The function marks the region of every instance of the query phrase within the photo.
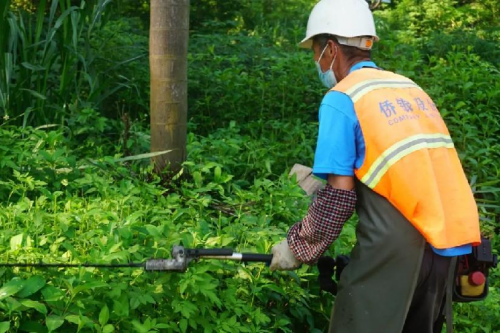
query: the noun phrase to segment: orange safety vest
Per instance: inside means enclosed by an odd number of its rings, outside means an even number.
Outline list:
[[[359,180],[393,204],[435,248],[442,249],[468,244],[480,244],[479,217],[475,201],[447,128],[439,112],[430,97],[412,80],[391,72],[370,68],[364,68],[352,72],[331,90],[343,92],[352,99],[364,138],[366,149],[364,162],[360,168],[355,170],[355,175]]]

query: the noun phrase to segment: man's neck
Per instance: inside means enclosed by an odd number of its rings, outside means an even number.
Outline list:
[[[341,65],[340,76],[342,77],[337,77],[338,81],[340,81],[346,77],[350,72],[351,68],[358,63],[366,61],[371,61],[371,59],[369,58],[360,58],[356,59],[349,61],[346,62]]]

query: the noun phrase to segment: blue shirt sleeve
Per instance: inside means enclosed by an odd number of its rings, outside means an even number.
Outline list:
[[[472,253],[472,245],[470,244],[466,244],[468,245],[464,245],[450,248],[446,249],[437,249],[435,248],[431,245],[432,250],[437,254],[441,256],[448,256],[446,257],[464,255]]]
[[[319,131],[313,169],[313,174],[319,178],[326,179],[329,174],[352,176],[354,175],[354,169],[360,167],[364,158],[364,143],[359,124],[354,109],[353,101],[347,95],[335,91],[331,91],[325,95],[321,104],[319,112]]]

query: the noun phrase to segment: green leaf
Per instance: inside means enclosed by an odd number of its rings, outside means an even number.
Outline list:
[[[198,187],[198,188],[202,186],[203,179],[201,173],[197,171],[195,172],[193,172],[193,178],[195,182],[196,187]]]
[[[21,247],[23,239],[23,235],[22,233],[12,237],[10,241],[11,250],[16,250]]]
[[[63,325],[64,321],[61,317],[53,315],[49,316],[48,316],[46,320],[46,325],[49,330],[49,332],[51,332]]]
[[[22,66],[33,71],[44,71],[45,69],[45,67],[39,65],[35,65],[27,62],[24,62],[20,64],[22,65]]]
[[[8,321],[4,321],[6,322],[0,322],[0,333],[6,333],[10,328],[10,322]]]
[[[159,329],[167,329],[170,327],[166,324],[158,323],[160,324],[156,324],[154,328]]]
[[[93,281],[88,283],[87,283],[78,286],[73,289],[73,295],[74,295],[82,291],[88,290],[90,289],[107,287],[109,285],[108,284],[102,281]]]
[[[214,170],[214,179],[217,181],[219,181],[221,176],[222,171],[220,167],[221,166],[217,166]]]
[[[109,324],[105,325],[102,329],[102,333],[110,333],[114,332],[114,328],[113,325]]]
[[[43,95],[36,91],[29,89],[23,89],[25,88],[19,90],[30,92],[29,93],[32,95],[37,98],[42,100],[46,100],[46,96]]]
[[[69,315],[64,318],[64,319],[69,322],[74,324],[79,325],[80,323],[80,317],[76,315]]]
[[[188,322],[185,318],[181,319],[179,323],[179,327],[180,327],[182,332],[186,332],[187,328]]]
[[[268,289],[273,291],[279,294],[284,295],[287,293],[281,288],[274,284],[268,284],[263,286],[263,289]]]
[[[129,301],[126,296],[126,295],[122,295],[119,300],[117,300],[113,301],[113,313],[119,317],[126,318],[129,316]]]
[[[117,252],[122,245],[122,242],[119,242],[115,244],[109,249],[109,253],[112,253]]]
[[[220,300],[214,292],[209,290],[203,290],[202,288],[201,293],[203,294],[209,298],[213,304],[217,305],[218,308],[221,308],[222,304]]]
[[[46,285],[42,290],[41,292],[43,296],[43,300],[46,302],[52,302],[61,300],[64,296],[64,292],[61,290],[57,288],[50,285]]]
[[[194,314],[198,311],[198,307],[194,304],[191,302],[187,301],[183,301],[181,306],[180,311],[182,315],[183,316],[188,319]]]
[[[15,311],[21,308],[22,308],[22,304],[16,299],[12,297],[7,297],[4,301],[4,302],[6,306],[9,310],[10,312]]]
[[[47,314],[47,309],[45,305],[37,301],[35,301],[27,299],[20,300],[20,302],[23,306],[30,308],[32,308],[45,315]]]
[[[106,304],[104,306],[100,312],[99,317],[99,322],[101,326],[103,326],[108,322],[109,318],[109,309]]]
[[[156,238],[160,238],[162,237],[161,232],[157,229],[161,229],[160,228],[153,225],[149,225],[149,224],[145,226],[145,227],[150,235],[151,235]]]
[[[148,294],[144,294],[146,295],[143,295],[142,299],[151,304],[156,304],[156,302],[152,296]]]
[[[129,252],[125,250],[117,252],[116,252],[102,257],[103,261],[108,262],[115,260],[121,261],[123,262],[128,261]]]
[[[172,151],[173,150],[167,150],[163,151],[155,152],[139,154],[138,155],[123,157],[125,158],[116,159],[115,162],[122,162],[134,160],[145,159],[162,155],[166,154]]]
[[[0,300],[2,300],[10,296],[14,295],[18,292],[24,287],[24,283],[25,281],[17,279],[8,282],[1,287],[3,288],[0,288]]]
[[[17,292],[17,297],[24,298],[25,298],[35,293],[45,286],[46,282],[44,278],[40,276],[32,276],[26,281],[24,286],[22,290],[18,293]]]
[[[130,301],[130,307],[131,309],[135,309],[139,307],[140,305],[141,304],[139,299],[135,297],[132,297]]]
[[[133,320],[132,323],[134,327],[136,332],[142,333],[146,333],[150,330],[142,324],[137,320]]]

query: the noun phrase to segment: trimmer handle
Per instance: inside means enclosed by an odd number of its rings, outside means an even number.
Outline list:
[[[174,246],[172,252],[172,259],[151,259],[145,262],[145,269],[148,271],[164,271],[185,272],[189,264],[192,260],[204,259],[229,260],[247,262],[262,262],[270,264],[273,256],[270,254],[246,253],[236,253],[231,249],[217,248],[219,249],[186,249],[182,246]]]
[[[264,262],[270,264],[272,260],[273,256],[272,254],[266,254],[248,253],[242,253],[242,257],[241,261],[246,262]]]
[[[185,249],[187,256],[191,258],[197,258],[209,256],[230,256],[234,253],[232,249],[224,248],[202,249],[204,248],[201,249]]]

